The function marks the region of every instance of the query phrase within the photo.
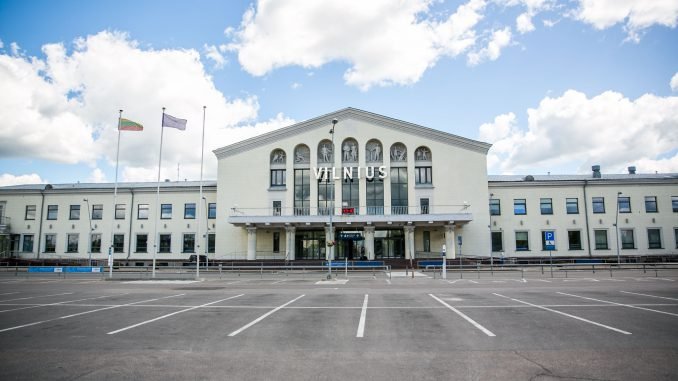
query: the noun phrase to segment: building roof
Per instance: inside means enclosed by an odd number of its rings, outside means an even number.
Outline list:
[[[219,159],[243,152],[293,136],[302,134],[317,128],[326,128],[331,126],[332,119],[355,119],[378,125],[385,128],[407,133],[451,145],[486,154],[490,148],[491,144],[466,138],[456,135],[407,122],[359,109],[349,107],[298,123],[217,149],[213,151]]]
[[[112,190],[116,187],[114,183],[72,183],[68,184],[37,184],[17,185],[0,187],[0,191],[7,191],[20,190],[27,191],[56,190]],[[127,189],[131,188],[138,189],[156,189],[158,182],[122,182],[117,185],[118,189]],[[160,189],[181,188],[186,188],[199,187],[200,181],[187,181],[169,182],[165,181],[160,183]],[[203,187],[216,187],[217,183],[215,180],[207,180],[203,182]]]
[[[600,178],[594,178],[591,174],[583,175],[488,175],[488,183],[526,182],[542,182],[575,181],[589,181],[594,182],[617,181],[626,181],[671,180],[678,180],[678,173],[650,174],[606,174],[602,173]],[[533,180],[526,180],[527,176],[531,176]]]

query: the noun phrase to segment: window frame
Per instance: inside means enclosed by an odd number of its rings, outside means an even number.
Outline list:
[[[22,244],[21,248],[22,252],[27,253],[32,253],[34,249],[35,245],[35,239],[34,234],[23,234],[22,237]],[[28,240],[30,243],[30,250],[26,249],[27,242],[26,240],[29,236],[31,238]]]
[[[582,240],[581,235],[581,230],[568,230],[568,250],[572,251],[577,250],[583,250]],[[573,242],[571,233],[577,233],[579,243],[577,248],[577,244]]]
[[[169,203],[165,204],[161,204],[160,215],[160,219],[172,219],[172,214],[173,204]],[[169,209],[168,216],[167,218],[166,214],[168,208]]]
[[[415,185],[433,185],[432,174],[432,166],[415,166]]]
[[[498,230],[496,231],[491,231],[491,251],[494,252],[504,252],[503,235],[503,231]],[[497,234],[499,238],[498,245],[497,247],[495,244],[495,237]],[[499,250],[495,250],[498,246]]]
[[[489,204],[490,217],[491,216],[500,216],[501,214],[501,204],[500,199],[496,198],[498,199],[490,199]],[[495,210],[494,206],[496,206],[496,212],[493,210]]]
[[[579,214],[578,199],[579,198],[566,198],[566,214]],[[574,211],[571,211],[570,206],[571,206],[574,205]]]
[[[137,233],[135,237],[135,253],[148,253],[148,234],[146,233]],[[145,242],[143,247],[140,246],[140,242],[139,239],[141,236],[145,237]],[[139,250],[142,249],[144,250]]]
[[[49,233],[45,234],[45,241],[44,246],[43,253],[55,253],[56,251],[57,238],[57,234],[53,233]],[[48,246],[48,243],[52,244],[50,245],[52,246]]]
[[[280,232],[273,232],[272,242],[273,250],[271,250],[275,253],[279,253],[280,251]]]
[[[25,220],[35,220],[36,218],[37,210],[37,206],[35,205],[26,205],[25,210]],[[32,218],[30,218],[29,213],[33,214],[32,215]]]
[[[89,241],[90,248],[90,252],[93,253],[101,253],[101,242],[102,234],[100,233],[93,233],[91,234],[90,235],[90,243]],[[97,242],[98,240],[98,244],[95,248],[94,241],[95,243],[95,237],[98,237]]]
[[[48,205],[47,213],[46,216],[46,220],[57,220],[58,218],[58,205]]]
[[[125,247],[125,234],[114,234],[113,237],[113,244],[112,242],[113,249],[113,253],[125,253],[124,249]],[[118,242],[120,237],[122,237],[122,242]]]
[[[592,197],[592,213],[595,214],[604,214],[606,213],[605,202],[605,198],[603,197]],[[596,210],[597,205],[600,209],[602,206],[602,209]]]
[[[69,220],[80,220],[80,212],[81,206],[79,205],[70,205],[69,212]]]
[[[662,239],[661,228],[647,228],[648,249],[664,249]],[[653,242],[651,239],[651,231],[656,231],[658,240],[657,242]]]
[[[269,182],[271,188],[281,188],[286,187],[286,169],[270,169],[270,173]]]
[[[594,229],[594,246],[595,250],[609,250],[610,248],[609,242],[608,231],[607,229]],[[600,232],[604,233],[605,243],[604,241],[605,246],[603,248],[602,244],[599,248],[598,235],[599,231]]]
[[[658,213],[658,209],[657,196],[644,196],[644,200],[645,210],[646,213]],[[648,205],[654,205],[654,210],[651,210],[651,208],[648,208]]]
[[[635,240],[635,236],[634,229],[630,228],[620,228],[619,233],[620,231],[620,247],[623,251],[624,250],[636,249]],[[626,232],[630,232],[630,238],[631,238],[630,242],[625,242],[625,233],[628,233]]]
[[[103,204],[96,204],[92,205],[92,212],[91,219],[94,220],[102,220],[103,218]],[[95,212],[99,212],[97,213],[95,215]]]
[[[208,219],[216,219],[217,215],[217,203],[208,203]]]
[[[552,198],[540,198],[540,214],[543,215],[553,215],[553,203]]]
[[[193,254],[196,253],[196,234],[194,233],[183,233],[182,238],[182,253],[189,253]],[[186,240],[192,237],[192,247],[187,247],[187,242],[190,242],[190,240]]]
[[[526,199],[514,199],[513,205],[514,215],[527,215],[527,204]],[[523,209],[522,208],[523,213],[519,213],[519,208],[521,205]]]
[[[514,233],[516,251],[530,251],[529,232],[530,231],[523,230],[519,231],[515,231],[515,235]],[[525,246],[523,247],[519,247],[519,238],[518,235],[521,234],[525,234]],[[520,241],[523,241],[522,238]]]
[[[78,253],[79,251],[79,234],[77,233],[69,233],[67,234],[66,247],[66,253]],[[72,238],[76,238],[74,242],[72,242]]]
[[[209,233],[207,239],[208,237],[207,244],[207,253],[215,253],[216,243],[216,234],[214,233]]]
[[[678,213],[678,196],[671,196],[672,211],[675,213]]]
[[[184,206],[184,219],[195,219],[196,217],[196,203],[185,203]],[[188,213],[192,210],[192,215]]]
[[[148,220],[150,215],[150,208],[149,204],[138,204],[137,207],[137,220]],[[142,211],[144,211],[146,216],[142,216]]]
[[[172,234],[170,233],[162,233],[158,235],[158,253],[172,253]],[[167,242],[163,242],[163,238],[167,238]]]
[[[114,219],[117,220],[123,220],[125,219],[126,211],[126,204],[116,204],[115,207],[114,214],[115,212]],[[119,212],[122,212],[122,217],[120,217]]]
[[[620,214],[623,213],[627,214],[632,212],[631,204],[631,200],[630,196],[618,196],[617,199],[618,207],[618,211]],[[624,204],[624,208],[622,207],[622,203]],[[628,209],[626,209],[627,204],[628,205]]]

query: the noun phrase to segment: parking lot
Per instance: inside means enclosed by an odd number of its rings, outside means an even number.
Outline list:
[[[4,273],[0,278],[0,339],[3,362],[1,379],[437,379],[489,380],[526,379],[666,380],[678,378],[678,273],[664,273],[660,277],[638,274],[611,277],[596,273],[564,278],[467,277],[442,280],[421,274],[413,279],[402,274],[350,276],[348,280],[322,281],[321,276],[207,276],[203,281],[108,281],[87,274],[62,278],[50,276],[22,277]]]

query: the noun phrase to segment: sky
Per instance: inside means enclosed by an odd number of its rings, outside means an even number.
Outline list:
[[[488,174],[589,174],[591,165],[601,165],[603,173],[623,173],[633,164],[640,173],[678,173],[678,0],[473,0],[451,1],[417,0],[278,0],[242,1],[114,0],[84,1],[0,0],[0,163],[0,186],[33,183],[114,182],[119,115],[144,125],[143,132],[121,132],[118,181],[157,181],[162,108],[170,115],[188,120],[186,131],[165,128],[160,178],[180,181],[200,179],[202,115],[205,119],[205,179],[216,179],[216,159],[212,150],[241,140],[348,107],[352,107],[493,144],[488,154]]]

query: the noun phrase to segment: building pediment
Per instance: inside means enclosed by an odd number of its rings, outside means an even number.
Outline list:
[[[486,154],[491,146],[490,144],[470,139],[381,115],[353,108],[347,108],[301,122],[220,148],[213,151],[218,159],[224,158],[276,142],[320,128],[330,129],[332,119],[344,120],[353,119],[381,127],[461,148]]]

